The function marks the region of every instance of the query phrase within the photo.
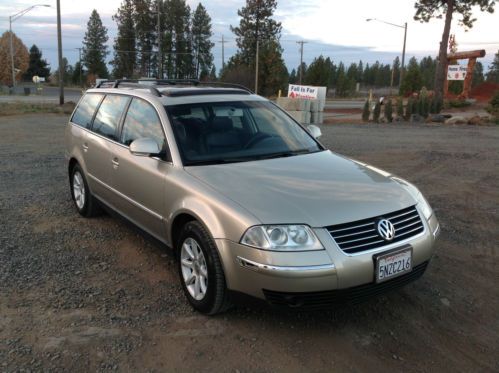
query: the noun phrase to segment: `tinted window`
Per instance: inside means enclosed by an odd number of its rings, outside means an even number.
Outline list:
[[[115,140],[116,138],[116,129],[129,98],[125,96],[115,95],[107,95],[100,106],[94,121],[92,128],[94,132]]]
[[[166,143],[160,120],[155,109],[150,104],[143,100],[134,98],[129,107],[123,126],[121,142],[128,146],[135,140],[141,138],[150,138],[156,141],[161,150],[166,150]]]
[[[77,124],[86,128],[90,128],[91,122],[96,109],[99,103],[103,96],[102,94],[86,94],[82,99],[79,104],[71,120],[73,123]]]

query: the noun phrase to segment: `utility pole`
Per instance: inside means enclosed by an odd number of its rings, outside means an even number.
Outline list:
[[[225,62],[224,47],[225,43],[227,43],[228,42],[224,40],[224,36],[222,33],[222,40],[218,42],[222,44],[222,71],[225,67]]]
[[[299,84],[302,85],[303,66],[303,56],[304,44],[308,43],[304,41],[298,41],[297,44],[300,44],[300,59],[299,78]]]
[[[161,16],[160,9],[160,1],[162,0],[158,0],[157,3],[157,23],[158,43],[158,71],[159,79],[163,79],[163,74],[162,55],[161,34],[160,21],[160,14]]]
[[[79,79],[80,87],[83,87],[82,74],[82,65],[81,54],[82,48],[80,47],[81,48],[76,48],[79,52]]]
[[[12,16],[10,16],[9,19],[9,26],[10,42],[10,46],[11,64],[12,78],[12,82],[13,92],[15,88],[15,75],[14,56],[13,41],[12,22]]]
[[[258,94],[258,85],[259,67],[259,41],[257,38],[256,43],[256,59],[255,78],[255,94]]]
[[[407,28],[407,22],[405,22],[404,25],[404,40],[403,45],[402,58],[400,75],[399,90],[402,85],[402,84],[404,77],[405,60],[406,48]]]
[[[57,0],[57,25],[58,47],[58,53],[59,75],[59,92],[60,90],[59,104],[62,105],[64,104],[64,84],[63,77],[62,48],[61,25],[61,17],[60,4],[60,0]]]

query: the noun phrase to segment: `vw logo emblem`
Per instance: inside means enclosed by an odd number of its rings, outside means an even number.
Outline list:
[[[395,229],[394,225],[388,220],[386,219],[382,219],[378,221],[376,226],[378,233],[383,239],[387,241],[391,241],[395,236]]]

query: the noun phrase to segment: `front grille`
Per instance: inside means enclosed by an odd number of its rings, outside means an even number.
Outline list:
[[[416,266],[408,273],[382,283],[371,283],[350,288],[327,291],[304,293],[294,293],[280,292],[262,289],[266,299],[270,304],[278,306],[300,307],[313,308],[321,308],[344,304],[357,304],[370,298],[401,287],[421,277],[427,268],[428,262],[424,262]]]
[[[326,227],[329,232],[335,241],[344,252],[350,254],[357,253],[377,248],[410,238],[424,231],[424,227],[419,214],[415,206],[384,215],[358,221]],[[395,226],[395,237],[390,241],[386,241],[377,233],[376,224],[381,218],[387,219]]]

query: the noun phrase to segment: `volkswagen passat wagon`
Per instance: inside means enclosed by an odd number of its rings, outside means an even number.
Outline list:
[[[324,306],[356,300],[404,285],[422,275],[431,259],[439,224],[430,206],[418,189],[407,181],[364,163],[337,154],[325,148],[316,138],[321,134],[317,126],[303,127],[273,103],[244,89],[175,85],[171,82],[154,82],[147,85],[118,81],[105,83],[106,88],[89,89],[79,102],[66,127],[66,155],[71,194],[77,211],[85,217],[95,216],[102,205],[114,210],[174,250],[178,261],[178,274],[187,299],[194,308],[208,315],[226,310],[232,294],[242,293],[263,299],[274,305],[301,306]]]

